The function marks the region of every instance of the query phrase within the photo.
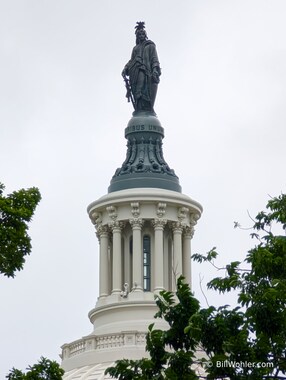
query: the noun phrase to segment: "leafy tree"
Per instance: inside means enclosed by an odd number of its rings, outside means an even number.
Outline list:
[[[6,377],[9,380],[61,380],[64,373],[64,371],[59,365],[56,361],[52,361],[48,359],[41,357],[37,364],[28,367],[26,373],[24,373],[20,370],[13,368],[10,372]]]
[[[146,350],[151,357],[138,360],[119,360],[114,367],[108,368],[106,372],[114,378],[124,380],[143,379],[141,380],[162,379],[182,380],[187,379],[246,379],[250,380],[273,379],[285,379],[286,367],[286,195],[282,195],[268,201],[266,212],[261,212],[255,217],[251,235],[258,243],[249,251],[243,264],[246,268],[242,269],[242,263],[235,261],[222,268],[225,272],[225,276],[216,278],[209,282],[208,287],[222,293],[236,290],[238,306],[233,309],[226,305],[216,308],[211,306],[202,310],[181,276],[177,284],[177,303],[172,293],[163,291],[156,301],[160,311],[155,316],[163,318],[168,322],[170,327],[168,331],[156,330],[151,324],[147,337]],[[192,255],[197,262],[207,261],[215,265],[216,252],[213,248],[207,255]],[[200,375],[194,371],[195,364],[200,364],[206,371]],[[198,350],[204,351],[203,357],[199,360]],[[272,231],[280,229],[279,234]]]
[[[255,364],[253,368],[238,368],[233,373],[231,379],[242,378],[238,376],[246,376],[250,379],[259,379],[263,378],[280,379],[285,378],[286,370],[286,235],[286,195],[282,194],[278,197],[271,199],[266,206],[267,210],[261,212],[255,217],[251,235],[258,242],[255,247],[248,251],[244,264],[248,269],[241,269],[240,262],[233,262],[226,266],[226,275],[212,280],[207,286],[223,293],[238,290],[238,308],[231,311],[226,307],[211,313],[206,318],[201,318],[200,323],[205,323],[209,326],[209,322],[214,322],[223,317],[224,324],[227,328],[220,345],[215,345],[212,351],[212,361],[215,365],[217,356],[223,353],[225,357],[237,362],[244,361]],[[195,259],[210,261],[217,255],[214,249],[206,257],[195,254]],[[219,373],[223,375],[226,371],[213,365],[210,372],[214,374]],[[237,326],[231,321],[233,311]],[[203,346],[208,347],[207,339]],[[215,333],[213,328],[210,333]]]
[[[116,365],[107,369],[106,372],[113,377],[123,380],[144,379],[144,380],[179,379],[177,380],[197,379],[194,369],[190,367],[193,366],[196,349],[199,343],[198,339],[194,336],[185,333],[185,327],[188,325],[190,316],[195,315],[199,310],[199,303],[192,294],[188,285],[184,282],[184,278],[180,277],[177,282],[176,301],[173,292],[162,291],[156,300],[159,310],[155,317],[164,318],[170,326],[169,330],[163,331],[159,329],[154,329],[154,324],[150,325],[146,340],[146,350],[150,353],[150,358],[145,358],[138,360],[128,360],[126,359],[117,361]]]
[[[3,194],[5,188],[3,184],[0,183],[0,273],[1,273],[8,277],[15,277],[15,272],[22,269],[25,262],[25,256],[29,255],[31,251],[31,240],[28,234],[28,224],[31,220],[37,205],[42,198],[38,189],[34,187],[26,190],[24,189],[19,190],[5,196]]]
[[[22,189],[9,194],[5,197],[3,193],[5,189],[4,185],[0,182],[0,272],[8,277],[15,277],[15,272],[22,269],[25,262],[25,256],[29,255],[31,251],[31,239],[28,234],[28,224],[31,220],[35,210],[42,197],[38,189],[34,187],[26,190]],[[6,377],[9,380],[62,380],[64,370],[60,367],[58,363],[42,357],[38,363],[27,368],[27,372],[25,373],[18,369],[13,368]]]

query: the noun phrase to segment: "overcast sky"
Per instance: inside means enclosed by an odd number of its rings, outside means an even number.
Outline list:
[[[0,278],[0,379],[13,367],[24,369],[42,355],[59,361],[60,346],[89,334],[93,330],[86,313],[94,307],[98,294],[98,242],[86,211],[87,205],[106,193],[112,176],[125,159],[126,145],[124,130],[133,110],[127,102],[121,73],[135,43],[134,28],[136,21],[145,21],[148,37],[156,43],[162,69],[155,109],[165,130],[164,149],[165,159],[179,177],[183,192],[201,203],[205,210],[198,224],[192,245],[194,252],[204,253],[215,245],[221,253],[219,263],[242,259],[254,242],[249,239],[249,231],[234,230],[233,221],[239,221],[244,227],[251,225],[247,211],[253,216],[263,208],[269,198],[285,191],[286,57],[286,2],[282,0],[155,0],[136,1],[132,0],[30,0],[0,0],[0,144],[1,180],[6,186],[6,192],[33,186],[39,187],[43,197],[30,228],[33,250],[22,271],[13,279]],[[206,305],[199,284],[200,272],[205,285],[211,273],[208,268],[193,264],[193,288],[197,297]],[[210,302],[220,302],[213,293],[207,293]]]

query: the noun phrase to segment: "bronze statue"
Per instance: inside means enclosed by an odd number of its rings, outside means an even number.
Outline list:
[[[155,44],[147,38],[144,22],[138,22],[135,27],[136,45],[133,49],[130,61],[126,64],[123,70],[122,75],[126,84],[127,92],[126,96],[132,103],[136,114],[141,111],[149,112],[154,115],[154,104],[161,71]]]

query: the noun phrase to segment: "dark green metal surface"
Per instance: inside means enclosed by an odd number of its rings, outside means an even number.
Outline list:
[[[108,192],[112,192],[132,188],[160,188],[174,191],[181,192],[181,188],[178,178],[173,169],[171,169],[165,160],[163,155],[162,144],[162,140],[164,136],[164,130],[156,116],[144,112],[132,117],[125,131],[125,136],[127,140],[127,149],[126,158],[121,167],[117,169],[111,181]]]

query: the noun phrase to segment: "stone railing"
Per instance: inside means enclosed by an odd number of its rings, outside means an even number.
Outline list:
[[[123,332],[119,334],[110,334],[95,336],[87,336],[68,344],[64,344],[62,347],[62,353],[61,358],[64,360],[83,353],[88,351],[108,349],[118,347],[137,345],[141,346],[146,344],[146,333],[137,331],[135,332]]]

